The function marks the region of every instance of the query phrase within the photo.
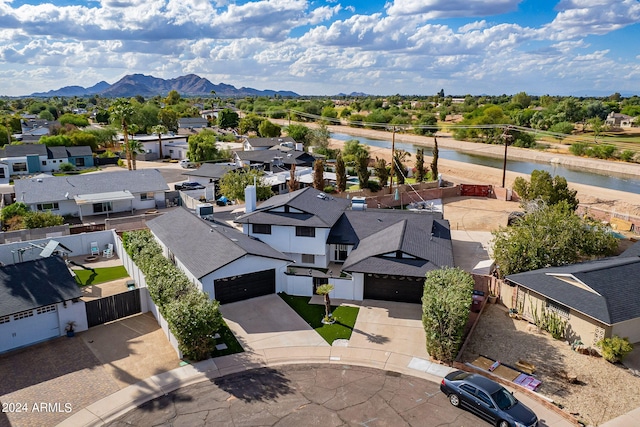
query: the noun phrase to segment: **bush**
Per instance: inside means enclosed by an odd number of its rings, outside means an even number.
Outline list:
[[[618,336],[614,336],[611,338],[605,338],[596,343],[596,344],[602,351],[603,358],[611,363],[615,363],[621,360],[629,353],[633,350],[633,345],[629,342],[628,338],[622,338]]]
[[[18,202],[7,206],[2,209],[0,213],[0,218],[2,221],[6,221],[13,217],[19,216],[21,217],[25,215],[30,211],[27,205],[23,202]]]
[[[586,143],[575,143],[570,146],[569,150],[573,155],[580,156],[584,156],[586,153],[588,146]]]
[[[324,192],[327,193],[333,193],[335,192],[335,188],[332,186],[328,186],[324,187]]]
[[[379,182],[371,180],[372,181],[368,181],[366,188],[370,189],[373,192],[378,192],[382,188]]]
[[[59,169],[64,172],[67,172],[75,170],[75,166],[73,164],[66,162],[61,164],[60,163]]]
[[[29,229],[42,228],[61,225],[64,223],[64,219],[62,216],[54,214],[50,212],[35,212],[29,211],[24,217],[24,224],[25,228]]]
[[[219,310],[218,302],[210,300],[207,294],[197,289],[184,273],[168,260],[164,256],[160,247],[148,230],[123,233],[123,246],[132,259],[145,275],[146,281],[151,298],[167,321],[168,325],[178,342],[180,349],[186,357],[192,360],[201,360],[207,358],[214,349],[215,342],[213,336],[220,328],[223,323]]]
[[[632,162],[635,154],[635,152],[630,150],[624,150],[620,155],[620,159],[626,162]]]

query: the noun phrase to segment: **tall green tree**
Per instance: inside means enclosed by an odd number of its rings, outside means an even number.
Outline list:
[[[127,151],[131,157],[132,167],[133,170],[137,170],[137,155],[144,153],[144,146],[142,142],[138,140],[130,138],[127,143]]]
[[[439,152],[437,139],[438,138],[434,137],[434,145],[432,161],[431,166],[431,172],[432,180],[436,180],[440,179],[438,177],[439,173],[438,168]]]
[[[153,126],[150,130],[158,136],[159,152],[159,158],[163,160],[163,153],[162,138],[162,134],[167,132],[167,128],[164,125],[160,124],[159,125]]]
[[[284,128],[288,136],[294,139],[296,142],[301,143],[306,147],[310,145],[310,136],[311,130],[307,126],[299,124],[292,124]]]
[[[113,102],[110,108],[110,118],[114,124],[116,124],[122,129],[124,141],[123,147],[125,152],[128,170],[132,170],[132,158],[131,154],[128,150],[129,144],[129,128],[134,113],[134,109],[129,101],[124,99],[118,99]]]
[[[422,301],[422,320],[426,335],[426,345],[427,351],[432,358],[450,364],[455,360],[462,344],[464,333],[464,328],[468,319],[472,300],[472,291],[474,287],[474,281],[470,274],[458,268],[444,268],[427,272]]]
[[[500,276],[549,267],[570,264],[596,257],[612,255],[617,247],[617,240],[601,224],[580,217],[573,213],[573,209],[565,200],[556,204],[546,206],[526,214],[515,224],[509,227],[503,227],[493,233],[493,253]]]
[[[327,149],[329,145],[330,132],[325,124],[321,123],[318,128],[311,129],[308,136],[309,144],[316,147],[323,149]]]
[[[248,134],[250,132],[254,132],[258,135],[260,124],[266,119],[253,113],[250,113],[240,119],[239,124],[239,132],[244,135]]]
[[[273,137],[271,138],[280,137],[282,127],[268,120],[263,120],[258,127],[258,135],[266,138]]]
[[[574,210],[578,207],[579,201],[576,197],[577,191],[569,188],[566,180],[564,177],[557,175],[552,178],[548,171],[539,170],[535,170],[531,173],[530,182],[521,177],[516,178],[514,182],[513,188],[524,203],[535,200],[539,200],[543,202],[547,205],[554,205],[563,201],[567,203],[570,208]]]
[[[338,192],[344,192],[346,189],[346,183],[347,179],[345,163],[340,153],[338,153],[336,161],[336,184]]]
[[[169,131],[176,132],[178,129],[178,114],[174,111],[166,108],[162,108],[158,113],[158,119],[160,124],[166,127]]]
[[[425,180],[426,173],[424,165],[424,149],[418,149],[416,153],[415,170],[416,168],[415,179],[417,183],[421,182]]]
[[[390,174],[390,167],[387,163],[385,159],[376,157],[376,160],[374,166],[374,173],[378,178],[381,186],[387,186]]]
[[[254,179],[256,183],[257,200],[265,200],[272,196],[272,192],[271,187],[264,182],[263,178],[264,172],[254,169],[244,169],[242,170],[232,171],[225,174],[220,181],[220,190],[223,195],[232,200],[240,200],[244,201],[245,197],[245,193],[244,193],[246,186],[254,184]]]
[[[362,144],[356,139],[345,141],[342,152],[342,157],[346,165],[355,162],[358,155],[362,153],[368,156],[369,151],[367,146]]]
[[[314,176],[313,185],[315,189],[322,191],[324,188],[324,161],[321,159],[316,159],[313,165],[313,170]]]
[[[197,134],[189,136],[188,143],[189,148],[186,156],[193,162],[200,162],[220,159],[221,154],[216,144],[217,138],[217,134],[209,129],[206,129]]]
[[[355,162],[355,167],[356,173],[358,177],[360,188],[363,189],[368,188],[370,175],[370,171],[368,169],[369,157],[367,152],[360,152],[356,155]]]
[[[218,113],[217,124],[219,127],[224,129],[229,128],[234,128],[238,127],[239,121],[239,114],[229,108],[225,108]]]
[[[405,165],[406,158],[411,156],[410,153],[404,150],[396,150],[393,157],[394,163],[394,174],[396,177],[398,184],[404,184],[408,173],[408,169]]]

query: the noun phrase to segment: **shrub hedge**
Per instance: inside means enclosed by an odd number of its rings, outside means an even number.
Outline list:
[[[161,313],[168,323],[170,329],[178,341],[179,347],[186,358],[193,360],[202,360],[208,358],[215,348],[215,341],[213,337],[223,324],[223,320],[219,310],[219,302],[209,299],[208,295],[198,289],[187,277],[184,273],[163,256],[161,248],[148,229],[123,233],[123,244],[126,251],[140,269],[144,273],[151,298],[158,307]]]

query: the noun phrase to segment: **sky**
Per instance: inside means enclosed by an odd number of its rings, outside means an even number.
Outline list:
[[[258,89],[290,90],[302,95],[329,95],[357,92],[375,95],[433,95],[443,89],[446,95],[510,95],[522,92],[534,95],[606,96],[618,92],[625,96],[640,95],[640,0],[337,0],[91,0],[0,0],[0,95],[19,96],[74,85],[89,87],[103,80],[111,84],[128,74],[139,73],[167,79],[194,73],[213,82]]]

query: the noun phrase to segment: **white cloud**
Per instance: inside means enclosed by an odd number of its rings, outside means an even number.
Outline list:
[[[586,36],[591,34],[602,35],[630,25],[637,24],[640,20],[640,3],[636,0],[563,0],[555,8],[560,11],[552,22],[545,26],[545,31],[549,31],[554,39],[567,39]]]
[[[429,19],[442,18],[497,15],[515,11],[521,0],[495,0],[491,1],[479,0],[396,0],[386,6],[388,15],[409,15],[422,14],[426,15]]]

